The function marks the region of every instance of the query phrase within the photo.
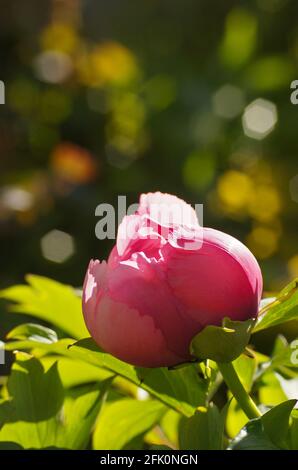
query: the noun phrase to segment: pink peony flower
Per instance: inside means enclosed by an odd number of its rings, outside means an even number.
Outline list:
[[[189,346],[192,338],[207,325],[221,325],[223,318],[227,316],[234,320],[244,320],[256,317],[262,291],[262,276],[258,263],[250,251],[236,239],[219,231],[199,226],[195,211],[187,204],[174,196],[160,193],[150,193],[141,196],[138,211],[133,215],[124,217],[118,231],[117,242],[111,253],[107,262],[91,261],[86,274],[83,291],[83,311],[86,324],[91,335],[101,348],[122,360],[137,366],[148,367],[172,366],[190,360]]]

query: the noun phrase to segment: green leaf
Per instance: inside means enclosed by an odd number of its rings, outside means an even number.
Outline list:
[[[73,449],[85,449],[90,439],[91,432],[105,397],[107,390],[111,383],[111,378],[99,384],[86,386],[76,387],[67,391],[63,409],[63,421],[58,422],[55,444],[58,448]]]
[[[241,354],[237,359],[233,361],[233,365],[238,376],[245,389],[249,392],[251,389],[253,383],[254,375],[256,371],[257,365],[257,361],[255,357],[250,357],[245,354]]]
[[[23,450],[23,447],[20,445],[14,442],[10,442],[9,441],[5,442],[0,442],[0,450]]]
[[[29,339],[23,340],[19,340],[8,342],[4,344],[5,350],[9,351],[22,350],[34,350],[35,355],[46,354],[60,354],[64,356],[71,356],[70,350],[68,349],[72,344],[73,346],[75,339],[65,338],[53,343],[47,343],[41,342],[34,340]]]
[[[176,448],[178,447],[178,432],[181,415],[175,411],[171,409],[169,409],[166,414],[162,417],[160,425],[162,429],[163,433],[168,441],[170,441],[172,445]]]
[[[249,392],[251,390],[257,365],[257,358],[248,356],[245,354],[243,354],[233,361],[233,365],[238,376],[245,389]],[[242,428],[248,421],[248,419],[230,392],[228,390],[228,397],[231,401],[228,409],[226,423],[226,427],[228,435],[233,438],[237,435]]]
[[[150,451],[171,451],[174,450],[170,447],[165,445],[152,445],[154,446],[150,446]]]
[[[5,423],[0,432],[0,441],[14,443],[18,444],[25,448],[45,448],[55,435],[56,423],[56,415],[59,412],[63,402],[64,394],[55,363],[46,373],[43,369],[38,360],[23,353],[17,353],[17,359],[12,368],[12,372],[7,385],[8,391],[11,398],[10,405],[10,413],[6,418]]]
[[[19,445],[26,449],[58,448],[81,449],[86,447],[90,439],[90,435],[107,389],[110,385],[111,379],[92,385],[77,387],[69,389],[64,393],[57,370],[57,363],[53,364],[46,372],[38,360],[23,353],[18,353],[17,360],[13,366],[12,373],[8,381],[8,391],[11,399],[0,405],[0,415],[4,414],[4,425],[0,432],[0,442],[3,448],[10,448]],[[3,413],[3,405],[7,406]]]
[[[180,423],[179,438],[179,448],[182,450],[221,450],[223,447],[224,428],[226,408],[223,413],[220,413],[217,407],[211,403],[208,408],[204,407],[199,407],[194,415],[189,418],[182,418]]]
[[[279,347],[279,349],[273,352],[273,356],[270,362],[269,366],[274,369],[282,368],[284,367],[296,369],[298,368],[298,363],[297,358],[298,356],[296,351],[298,345],[298,341],[297,339],[289,344],[285,343],[283,348]]]
[[[57,364],[59,375],[64,388],[69,388],[84,384],[89,384],[103,381],[109,378],[114,377],[114,373],[79,360],[75,360],[71,358],[52,355],[39,358],[46,371],[55,361]]]
[[[288,432],[289,428],[289,421],[292,410],[298,400],[288,400],[276,406],[266,413],[261,417],[265,433],[269,436],[270,440],[277,446],[284,447]]]
[[[278,450],[282,448],[287,448],[287,441],[289,430],[289,419],[296,400],[289,400],[271,409],[261,417],[250,421],[240,432],[230,444],[230,449],[237,450]]]
[[[262,377],[275,372],[279,374],[273,379],[276,383],[278,378],[284,375],[284,376],[293,379],[293,384],[297,377],[298,363],[297,356],[298,356],[297,352],[298,340],[293,340],[290,345],[283,336],[279,335],[276,339],[271,359],[268,357],[261,365],[258,371],[257,378],[258,382],[260,382],[263,388],[263,382],[267,382],[266,378],[262,379]],[[285,388],[294,388],[290,381],[286,380],[285,383]],[[274,385],[273,389],[281,388]],[[278,404],[277,402],[273,402],[272,405]],[[288,398],[292,398],[292,396],[288,396]],[[284,401],[285,398],[279,401]],[[267,404],[268,399],[265,403]]]
[[[18,353],[16,360],[12,367],[12,371],[7,384],[8,393],[12,398],[12,405],[14,409],[14,419],[33,422],[37,422],[45,420],[54,415],[59,411],[62,405],[64,397],[64,392],[57,369],[57,365],[55,362],[46,373],[38,360],[23,353]]]
[[[279,450],[279,448],[273,444],[269,437],[265,434],[262,422],[260,418],[249,421],[245,426],[239,433],[232,441],[229,446],[229,450]]]
[[[27,339],[40,342],[49,343],[57,342],[58,340],[56,332],[49,328],[47,328],[41,325],[30,323],[25,323],[27,324],[22,324],[16,327],[7,334],[7,339]]]
[[[109,354],[101,351],[91,338],[87,338],[76,343],[70,348],[72,355],[78,359],[82,360],[94,365],[105,368],[116,373],[142,388],[161,401],[172,408],[187,416],[191,416],[194,412],[196,407],[205,404],[208,386],[207,382],[200,378],[198,372],[197,365],[191,365],[175,370],[169,370],[166,368],[160,368],[150,369],[134,367],[117,359]]]
[[[262,316],[262,311],[260,312],[261,314],[255,326],[254,325],[253,333],[255,333],[273,326],[275,326],[298,318],[298,279],[296,279],[283,289],[274,302],[270,304],[265,307],[265,312]]]
[[[264,373],[268,372],[270,370],[275,370],[281,367],[295,367],[291,360],[291,358],[293,351],[292,347],[288,343],[286,339],[283,335],[278,335],[274,343],[273,352],[272,350],[271,358],[269,358],[263,366],[261,372]]]
[[[90,337],[75,343],[69,339],[64,339],[52,344],[39,343],[36,341],[31,341],[27,340],[8,343],[5,346],[7,350],[23,349],[28,350],[41,351],[48,354],[59,354],[73,359],[82,361],[97,367],[106,369],[119,375],[145,390],[162,402],[186,416],[191,416],[195,411],[196,407],[205,404],[208,390],[208,382],[199,376],[197,364],[191,364],[185,367],[175,370],[169,370],[165,368],[148,369],[144,368],[137,368],[121,361],[107,353],[101,351],[94,341]]]
[[[0,403],[0,430],[5,423],[5,422],[9,420],[11,415],[13,411],[11,404],[12,403],[8,400],[1,400]]]
[[[122,449],[134,438],[146,432],[159,422],[166,410],[165,406],[155,400],[139,401],[131,399],[122,399],[110,404],[106,404],[98,420],[93,437],[93,448],[103,450],[113,450]]]
[[[287,400],[287,396],[285,394],[275,373],[271,371],[268,371],[257,380],[256,384],[258,388],[259,395],[259,399],[262,404],[269,406],[275,406]]]
[[[276,376],[283,391],[286,396],[286,398],[291,399],[297,399],[298,395],[298,377],[297,377],[290,379],[286,379],[281,375],[277,373]]]
[[[0,297],[15,302],[10,308],[11,312],[26,314],[33,316],[48,322],[62,330],[67,334],[78,339],[88,335],[87,330],[84,323],[81,306],[81,300],[76,294],[73,288],[69,286],[61,284],[53,280],[44,277],[33,275],[27,275],[26,279],[29,285],[18,285],[5,289],[0,292]]]
[[[293,450],[298,450],[298,410],[293,410],[292,415],[291,413],[292,422],[290,428],[290,449]]]
[[[200,360],[212,359],[216,362],[230,362],[234,360],[243,352],[249,341],[252,327],[254,323],[254,320],[248,320],[243,322],[239,321],[233,321],[225,317],[222,328],[220,327],[211,325],[206,327],[197,335],[193,339],[191,345],[191,353]]]
[[[247,417],[240,407],[236,400],[232,398],[229,406],[227,415],[226,424],[226,428],[228,436],[232,438],[235,438],[240,431],[247,423],[249,421]]]
[[[275,340],[273,349],[272,354],[273,357],[278,355],[283,352],[288,345],[288,341],[287,340],[282,334],[278,334]]]

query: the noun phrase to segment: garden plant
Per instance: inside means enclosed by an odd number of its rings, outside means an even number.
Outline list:
[[[251,450],[298,449],[298,413],[296,409],[298,374],[298,340],[289,344],[282,335],[277,335],[270,357],[254,349],[254,334],[297,318],[298,310],[298,284],[295,280],[274,297],[262,299],[262,274],[256,259],[242,243],[228,235],[213,229],[200,227],[193,209],[183,201],[167,194],[150,193],[141,196],[138,211],[124,218],[119,228],[117,241],[107,262],[90,261],[82,292],[50,279],[32,275],[27,276],[27,285],[16,285],[1,291],[1,297],[9,301],[11,311],[29,315],[36,321],[19,324],[8,333],[3,348],[14,353],[10,375],[2,386],[0,409],[0,446],[4,449],[114,449]]]
[[[297,218],[298,190],[298,52],[298,0],[1,0],[0,31],[0,464],[20,468],[33,459],[39,465],[101,465],[101,457],[119,455],[130,469],[138,466],[124,457],[149,456],[190,457],[200,466],[238,460],[239,468],[247,459],[235,450],[250,451],[247,462],[268,464],[265,451],[256,458],[255,450],[280,450],[275,455],[284,467],[298,449],[298,270]],[[149,463],[165,464],[150,458]]]

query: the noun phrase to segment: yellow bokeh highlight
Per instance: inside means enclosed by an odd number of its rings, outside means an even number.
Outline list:
[[[83,83],[89,86],[98,87],[102,87],[108,85],[120,85],[128,83],[138,76],[138,66],[134,54],[127,48],[120,43],[111,41],[97,45],[90,51],[84,50],[78,55],[77,64],[78,75]]]
[[[271,185],[256,185],[251,195],[251,199],[249,203],[249,214],[256,220],[263,222],[267,222],[275,218],[279,213],[281,209],[281,203],[280,196],[276,189]]]
[[[229,170],[219,178],[217,186],[217,191],[220,199],[226,209],[233,211],[239,211],[241,210],[246,211],[249,203],[254,189],[252,180],[249,176],[239,171],[233,170]]]
[[[280,193],[274,184],[272,174],[269,167],[260,163],[249,166],[242,170],[229,170],[219,177],[217,184],[216,191],[218,209],[216,211],[220,210],[229,216],[237,219],[241,219],[249,217],[259,224],[268,225],[280,234],[279,221],[279,217],[282,207],[282,201]]]
[[[74,52],[77,47],[79,42],[79,38],[75,30],[71,25],[62,23],[53,23],[44,29],[41,35],[40,41],[42,50],[51,50],[58,51],[70,54]]]
[[[257,226],[252,230],[248,236],[246,241],[248,246],[257,258],[261,259],[265,259],[270,257],[277,251],[278,247],[279,233],[271,228],[264,226]]]

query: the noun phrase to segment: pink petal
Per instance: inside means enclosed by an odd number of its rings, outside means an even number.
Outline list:
[[[197,320],[187,316],[185,310],[175,298],[166,281],[162,266],[163,262],[156,262],[148,259],[141,254],[136,256],[133,263],[126,264],[122,262],[110,273],[108,286],[109,294],[114,301],[124,303],[132,309],[137,310],[141,316],[146,316],[151,317],[156,328],[161,331],[166,339],[167,348],[186,360],[190,359],[189,352],[189,343],[194,334],[200,331],[202,326]]]
[[[156,328],[154,324],[153,319],[145,315],[140,315],[136,309],[131,308],[125,304],[120,302],[116,302],[108,296],[104,296],[100,301],[98,308],[98,312],[90,329],[95,341],[106,351],[112,354],[116,357],[122,360],[141,367],[159,367],[173,365],[177,364],[181,362],[181,358],[168,349],[161,331]]]
[[[198,219],[195,211],[189,204],[175,196],[166,193],[157,192],[153,193],[141,194],[138,212],[140,214],[147,214],[152,220],[157,222],[163,226],[179,225],[192,226],[198,226]]]
[[[87,327],[95,313],[95,310],[98,299],[101,292],[106,286],[107,264],[104,260],[101,264],[99,260],[91,260],[88,267],[84,282],[83,289],[83,293],[82,302],[84,317],[87,325]]]
[[[246,247],[231,237],[219,233],[210,229],[204,229],[204,237],[202,248],[194,252],[174,249],[168,245],[163,251],[167,268],[167,278],[173,293],[187,308],[188,314],[203,325],[214,324],[220,324],[225,315],[235,320],[244,320],[257,315],[262,288],[262,280],[260,270],[253,256]]]

